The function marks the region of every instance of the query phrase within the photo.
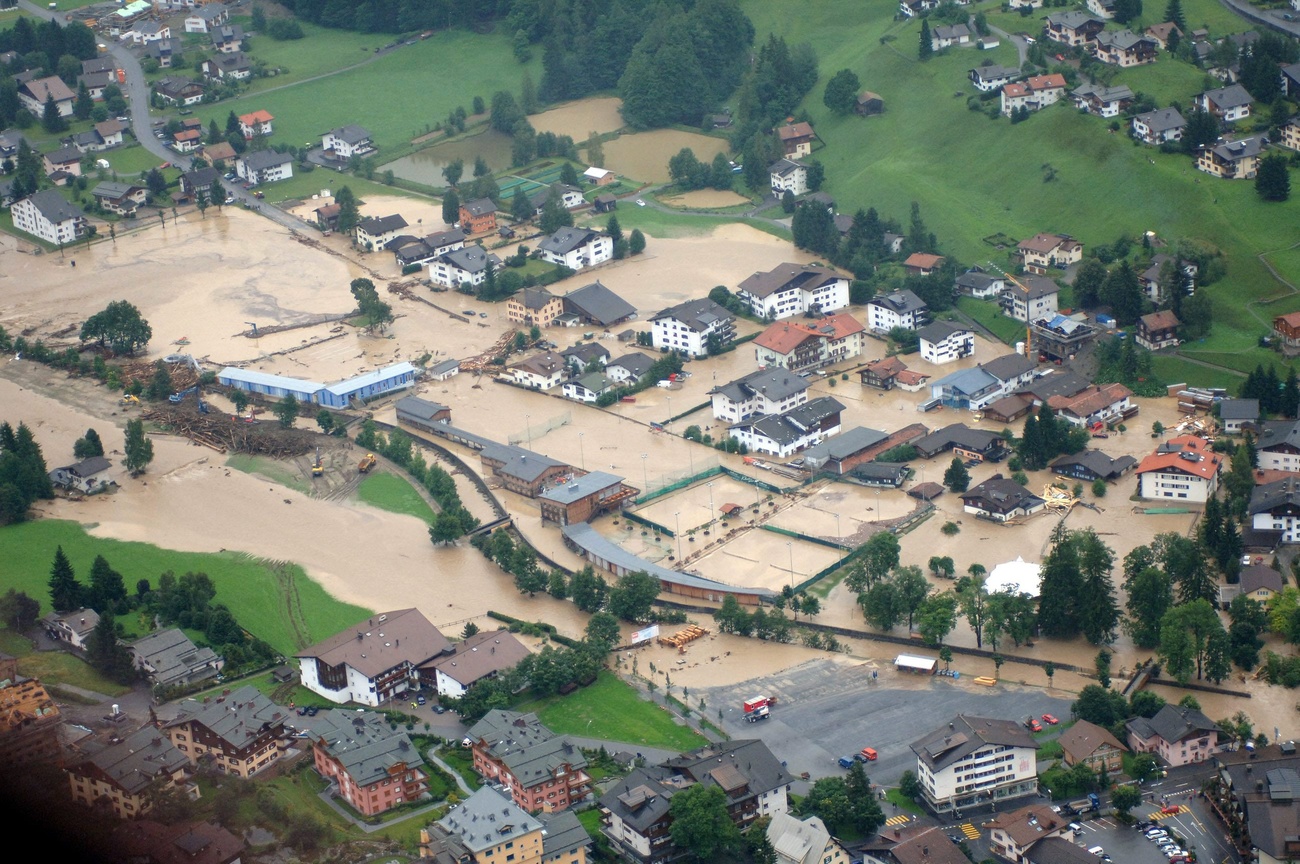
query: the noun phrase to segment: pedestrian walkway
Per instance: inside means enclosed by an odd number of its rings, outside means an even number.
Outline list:
[[[968,822],[961,825],[959,829],[967,840],[976,840],[980,838],[980,832],[973,824]]]
[[[885,823],[886,826],[896,826],[906,824],[911,821],[911,815],[899,815],[887,819]]]
[[[1178,805],[1178,809],[1170,812],[1165,812],[1159,811],[1151,813],[1148,818],[1152,820],[1160,820],[1165,819],[1185,813],[1190,812],[1190,808],[1185,805]]]

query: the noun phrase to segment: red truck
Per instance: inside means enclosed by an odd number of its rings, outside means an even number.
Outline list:
[[[745,700],[743,705],[746,721],[751,723],[766,719],[770,716],[770,707],[775,701],[766,696],[758,696],[751,699]]]

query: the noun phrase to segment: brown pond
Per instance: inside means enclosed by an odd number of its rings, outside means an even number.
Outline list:
[[[551,132],[557,135],[567,135],[579,142],[586,140],[592,132],[603,134],[622,128],[624,123],[620,110],[622,101],[615,96],[580,100],[562,105],[528,118],[538,133]]]
[[[700,161],[710,162],[716,154],[728,152],[728,142],[724,139],[701,134],[668,129],[663,129],[621,136],[604,144],[606,167],[623,176],[644,182],[665,182],[669,180],[668,161],[683,148],[691,148]]]
[[[397,177],[435,187],[445,186],[442,170],[449,164],[460,158],[465,164],[465,177],[472,177],[472,169],[475,159],[481,156],[494,172],[509,168],[511,164],[511,138],[499,132],[487,130],[475,135],[440,143],[381,166],[385,170],[392,170]]]

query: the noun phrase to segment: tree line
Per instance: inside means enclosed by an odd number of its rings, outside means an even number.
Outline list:
[[[412,438],[400,429],[394,430],[387,436],[379,432],[372,419],[367,419],[362,425],[355,439],[358,447],[380,454],[404,469],[426,488],[439,506],[439,510],[429,528],[430,539],[437,545],[449,543],[477,527],[480,522],[463,505],[451,475],[438,465],[428,463],[421,452],[414,448]]]
[[[39,500],[50,500],[55,496],[41,448],[30,428],[20,421],[16,431],[8,421],[0,423],[0,526],[23,521],[32,504]]]

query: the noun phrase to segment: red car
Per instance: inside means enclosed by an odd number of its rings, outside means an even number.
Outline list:
[[[1182,808],[1181,805],[1168,805],[1161,808],[1161,813],[1168,815],[1178,814],[1182,812]]]
[[[1042,720],[1050,725],[1057,725],[1060,721],[1053,715],[1044,713],[1042,716]]]
[[[1042,731],[1042,727],[1038,720],[1032,717],[1031,717],[1026,720],[1024,725],[1032,732],[1038,732]]]

